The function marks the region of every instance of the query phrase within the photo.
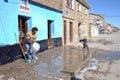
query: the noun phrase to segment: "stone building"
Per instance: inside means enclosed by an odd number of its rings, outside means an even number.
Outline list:
[[[63,38],[62,42],[63,40],[63,45],[66,45],[76,41],[78,41],[78,40],[83,34],[87,34],[88,25],[88,21],[89,15],[88,17],[89,13],[89,9],[90,7],[85,0],[63,0]]]
[[[83,37],[86,33],[87,37],[89,33],[88,34],[89,26],[89,11],[90,5],[85,1],[87,0],[76,0],[77,2],[77,25],[78,23],[77,30],[78,28],[77,32],[78,30],[78,36],[79,38],[83,38]]]

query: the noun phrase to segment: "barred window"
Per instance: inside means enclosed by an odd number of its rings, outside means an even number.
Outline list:
[[[74,0],[68,0],[66,1],[67,3],[67,7],[74,9]]]

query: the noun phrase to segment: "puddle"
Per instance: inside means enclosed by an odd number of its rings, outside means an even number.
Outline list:
[[[109,60],[109,61],[116,60],[120,59],[120,52],[116,52],[111,51],[107,52],[107,53],[97,57],[96,58],[100,60],[102,59]]]
[[[100,60],[108,60],[109,61],[109,65],[112,64],[113,60],[115,60],[120,59],[120,52],[114,52],[110,51],[105,54],[98,56],[95,57],[90,60],[88,64],[80,73],[77,78],[82,79],[80,80],[85,80],[84,77],[85,72],[88,70],[96,70],[97,68],[97,66]]]
[[[120,52],[112,51],[107,51],[109,52],[104,52],[106,53],[98,56],[94,56],[94,58],[98,59],[100,61],[101,60],[105,60],[109,61],[109,65],[112,64],[113,60],[117,60],[120,59]]]
[[[96,70],[97,68],[98,62],[100,62],[96,59],[94,58],[90,60],[88,64],[80,73],[77,78],[82,79],[80,80],[85,80],[84,77],[85,72],[88,70]]]
[[[113,60],[117,60],[120,59],[120,52],[116,52],[111,51],[107,52],[107,53],[97,57],[95,57],[99,60],[108,60],[109,61],[109,65],[111,65],[113,61]]]

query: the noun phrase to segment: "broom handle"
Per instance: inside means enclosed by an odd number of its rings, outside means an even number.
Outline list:
[[[22,46],[20,42],[19,40],[19,42],[20,48],[25,59],[27,59],[25,54],[24,53]],[[17,36],[15,32],[16,41],[17,43]]]
[[[24,58],[27,59],[22,47],[21,43],[19,43],[21,49],[23,54]]]

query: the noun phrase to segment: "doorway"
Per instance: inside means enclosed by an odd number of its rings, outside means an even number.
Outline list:
[[[27,17],[19,16],[18,17],[18,24],[19,36],[19,42],[22,46],[22,47],[25,52],[24,42],[25,34],[27,33],[28,29],[28,23],[27,22],[28,18]]]
[[[81,28],[80,27],[81,23],[78,23],[78,36],[80,39],[81,32]]]
[[[73,22],[70,22],[70,42],[74,41],[73,40]]]
[[[66,25],[66,21],[64,19],[64,44],[66,44],[66,40],[67,32]]]
[[[52,21],[50,20],[48,20],[48,47],[52,46],[51,45],[51,35],[52,37],[51,32],[51,27]]]

